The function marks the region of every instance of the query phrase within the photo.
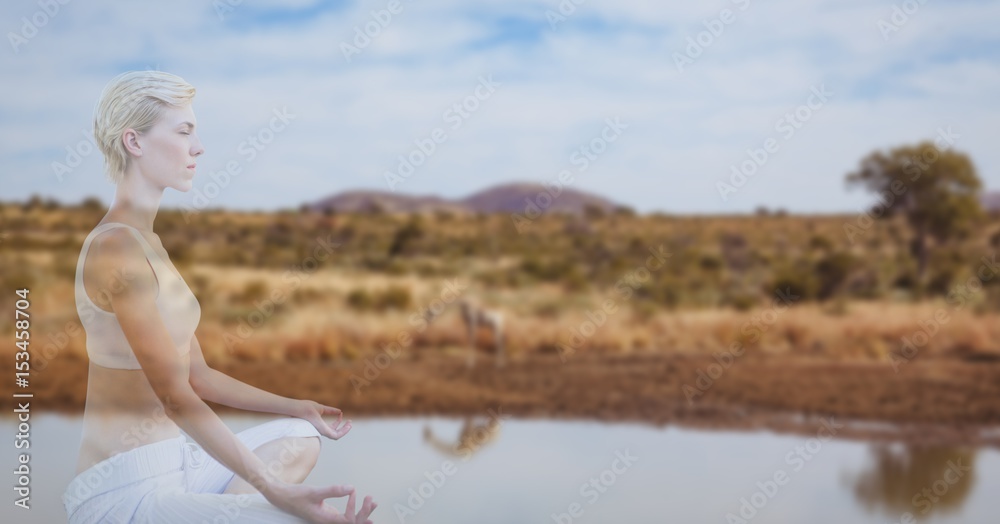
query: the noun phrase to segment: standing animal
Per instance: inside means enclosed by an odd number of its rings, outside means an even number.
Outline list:
[[[493,335],[496,354],[495,367],[505,367],[505,354],[503,346],[503,313],[498,310],[485,307],[480,301],[467,297],[462,297],[457,302],[458,307],[467,335],[468,352],[466,361],[468,369],[474,367],[476,355],[476,335],[480,325],[489,329]],[[436,313],[429,309],[423,315],[429,325],[447,309],[443,309]]]

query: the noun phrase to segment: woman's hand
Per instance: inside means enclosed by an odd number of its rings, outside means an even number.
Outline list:
[[[360,510],[355,514],[355,489],[351,486],[339,486],[319,487],[281,482],[270,486],[266,491],[265,498],[275,506],[284,511],[304,519],[313,524],[373,524],[368,518],[377,506],[372,500],[371,496],[366,496]],[[349,496],[344,514],[332,506],[324,503],[325,498]]]
[[[297,416],[310,422],[323,435],[330,439],[337,440],[347,434],[351,428],[351,420],[349,419],[341,425],[343,418],[343,414],[341,410],[337,408],[320,404],[310,400],[301,400],[298,411]],[[332,424],[326,422],[322,417],[336,415],[338,420]]]

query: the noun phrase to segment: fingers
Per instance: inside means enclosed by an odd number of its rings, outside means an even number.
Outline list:
[[[349,521],[354,521],[355,501],[355,492],[352,490],[350,493],[345,511],[345,515]]]
[[[320,432],[328,438],[335,440],[339,438],[339,436],[335,429],[333,429],[329,424],[323,423],[320,427]]]
[[[356,501],[356,492],[353,486],[347,485],[342,486],[331,486],[320,491],[327,497],[348,496],[347,504],[344,512],[341,516],[342,520],[337,518],[337,522],[345,522],[355,524],[371,524],[369,517],[378,505],[375,503],[370,495],[365,497],[360,510],[355,515]]]
[[[357,516],[357,522],[361,522],[370,523],[371,521],[367,519],[378,505],[373,501],[371,496],[366,496],[363,502],[362,507]]]
[[[330,406],[322,406],[322,413],[325,415],[338,415],[338,424],[342,420],[343,412],[338,408]]]
[[[355,490],[353,486],[349,485],[340,485],[338,486],[331,486],[321,489],[320,492],[323,497],[323,499],[335,497],[341,497],[349,495],[353,498]]]
[[[340,438],[348,433],[352,427],[350,418],[339,428],[333,426],[331,438],[335,440]]]
[[[335,440],[337,440],[347,434],[350,428],[349,425],[347,428],[339,429],[333,429],[327,425],[323,425],[320,429],[321,434],[322,434],[328,438]]]
[[[338,428],[343,421],[343,412],[338,408],[324,405],[320,405],[321,413],[323,415],[337,415],[337,421],[331,425],[336,436],[330,435],[326,435],[330,438],[336,439],[343,435],[346,431],[341,432]]]

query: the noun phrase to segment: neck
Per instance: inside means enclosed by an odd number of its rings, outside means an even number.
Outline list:
[[[117,186],[114,199],[109,208],[107,216],[114,221],[124,223],[143,231],[152,232],[154,220],[162,198],[164,188],[155,186],[137,172],[131,170],[125,173],[124,179]]]

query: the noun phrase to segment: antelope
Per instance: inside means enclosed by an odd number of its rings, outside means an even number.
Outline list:
[[[505,356],[503,346],[503,314],[498,310],[484,307],[479,301],[469,298],[461,298],[457,301],[463,323],[467,331],[468,351],[466,362],[467,368],[474,368],[476,355],[476,336],[479,326],[485,326],[491,330],[494,338],[496,350],[495,367],[505,367]],[[436,313],[429,309],[423,314],[428,325],[444,312],[443,309]]]
[[[443,454],[468,458],[486,444],[495,440],[499,434],[500,420],[493,418],[483,421],[476,421],[471,417],[466,417],[456,443],[446,442],[434,436],[429,426],[425,426],[423,435],[426,442]]]

